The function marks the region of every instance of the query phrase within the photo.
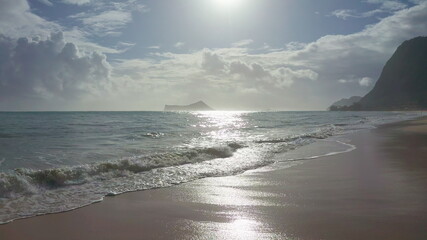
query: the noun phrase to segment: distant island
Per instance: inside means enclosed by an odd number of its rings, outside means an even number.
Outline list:
[[[351,105],[342,105],[340,106],[335,103],[330,106],[328,110],[335,111],[382,111],[405,110],[423,110],[427,109],[427,37],[417,37],[406,41],[399,46],[391,58],[387,62],[374,88],[366,95],[358,101],[351,103]]]
[[[211,111],[215,110],[202,101],[198,101],[198,102],[188,105],[165,105],[164,110],[165,111]]]

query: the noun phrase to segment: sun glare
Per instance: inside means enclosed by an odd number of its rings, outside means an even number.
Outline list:
[[[236,8],[240,4],[242,0],[213,0],[216,5],[221,8],[225,9],[229,9]]]

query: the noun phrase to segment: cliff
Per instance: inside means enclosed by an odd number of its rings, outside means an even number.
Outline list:
[[[403,110],[423,110],[427,109],[427,37],[417,37],[406,41],[399,46],[391,58],[387,61],[377,82],[372,90],[358,102],[349,107],[334,109],[337,110],[359,110],[380,111]]]
[[[391,58],[386,64],[373,90],[360,100],[360,104],[364,110],[414,110],[427,108],[427,37],[416,37],[401,44]]]

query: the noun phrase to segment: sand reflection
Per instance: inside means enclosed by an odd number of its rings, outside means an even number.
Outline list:
[[[282,199],[286,196],[276,194],[263,190],[266,184],[276,184],[263,181],[259,181],[253,176],[258,173],[251,173],[238,176],[205,179],[199,182],[195,182],[186,186],[187,190],[192,192],[190,202],[209,205],[210,211],[205,214],[216,217],[203,221],[188,220],[185,224],[187,228],[191,228],[197,237],[192,239],[243,239],[247,240],[258,239],[287,239],[286,237],[277,233],[269,225],[269,219],[264,219],[262,215],[259,215],[260,208],[264,208],[268,206],[279,206],[280,199]],[[188,199],[189,194],[184,194]]]

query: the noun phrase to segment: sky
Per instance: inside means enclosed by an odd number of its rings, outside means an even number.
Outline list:
[[[98,0],[0,0],[0,111],[125,111],[162,110],[165,104],[188,104],[202,100],[215,109],[222,110],[324,110],[332,103],[342,98],[365,95],[373,88],[386,62],[401,43],[414,37],[427,35],[427,1],[423,0],[247,0],[153,0],[149,1],[127,0],[116,1]]]

